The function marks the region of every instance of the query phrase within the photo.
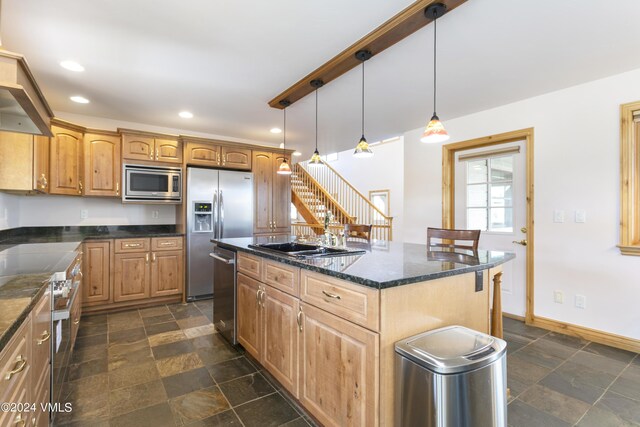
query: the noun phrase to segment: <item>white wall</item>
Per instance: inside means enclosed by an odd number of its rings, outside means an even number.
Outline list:
[[[19,204],[20,196],[0,192],[0,230],[19,227],[20,217],[20,208]]]
[[[534,126],[535,193],[535,315],[640,339],[640,311],[637,306],[640,299],[640,257],[622,256],[616,246],[619,236],[620,169],[619,164],[620,125],[619,104],[640,100],[640,69],[536,97],[452,120],[442,119],[455,142]],[[426,226],[441,226],[441,156],[441,145],[426,145],[419,142],[422,128],[405,133],[405,241],[424,242]],[[573,221],[575,209],[587,210],[587,223],[580,224]],[[566,210],[566,223],[553,223],[553,209]],[[586,309],[575,308],[573,303],[575,294],[586,295]],[[557,304],[552,301],[555,289],[565,291],[565,304]]]
[[[402,167],[404,155],[404,142],[401,140],[373,146],[374,156],[366,159],[353,158],[353,150],[345,151],[338,153],[338,160],[328,163],[336,170],[358,190],[368,198],[369,190],[390,190],[390,216],[393,216],[393,241],[403,241],[403,206],[404,192]]]

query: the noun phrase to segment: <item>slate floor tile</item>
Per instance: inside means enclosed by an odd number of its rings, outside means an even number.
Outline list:
[[[266,380],[260,373],[253,373],[219,385],[221,390],[231,405],[235,407],[236,406],[244,403],[267,395],[275,392],[276,391]]]
[[[621,418],[616,414],[607,410],[594,406],[593,406],[581,420],[577,425],[579,427],[637,427],[637,424],[633,424]]]
[[[175,424],[172,412],[168,403],[166,401],[158,404],[140,409],[118,416],[111,418],[109,422],[109,427],[138,427],[142,426],[165,427],[175,427]]]
[[[517,398],[531,406],[565,421],[573,425],[590,409],[591,405],[540,385],[535,384]]]
[[[164,314],[157,315],[145,317],[142,318],[143,322],[144,327],[155,324],[160,323],[170,322],[175,320],[167,308],[167,312]]]
[[[508,425],[515,427],[561,427],[570,426],[572,425],[551,415],[537,409],[519,400],[515,400],[508,405]]]
[[[299,418],[299,415],[292,406],[288,404],[284,398],[279,393],[274,393],[263,398],[252,401],[234,408],[238,416],[246,427],[275,427]]]
[[[203,367],[204,365],[198,355],[194,352],[190,352],[164,358],[157,360],[156,364],[159,372],[162,377],[168,377],[183,372]]]
[[[89,325],[79,328],[78,333],[78,338],[95,335],[100,335],[107,334],[107,325],[106,321],[106,322],[93,325]],[[85,320],[81,320],[81,324],[82,322]]]
[[[514,335],[518,335],[522,337],[527,338],[534,340],[546,335],[548,331],[538,328],[527,325],[520,321],[513,319],[507,318],[503,318],[503,325],[504,331],[508,332]]]
[[[101,358],[79,363],[77,364],[73,364],[68,367],[67,381],[74,381],[83,378],[107,372],[108,366],[107,357],[103,357]]]
[[[166,402],[167,398],[162,382],[159,380],[154,381],[114,390],[110,390],[109,396],[110,416],[113,417],[131,412],[135,410],[161,403]]]
[[[143,327],[139,327],[123,330],[115,331],[109,333],[109,345],[112,346],[118,344],[127,344],[134,343],[140,341],[146,340],[146,336],[145,331]]]
[[[573,362],[595,370],[605,372],[615,376],[619,375],[626,367],[628,363],[622,362],[612,358],[594,353],[581,350],[571,357],[569,360]]]
[[[548,374],[551,370],[551,369],[534,364],[524,359],[518,358],[518,351],[513,355],[507,357],[507,373],[508,377],[516,380],[524,384],[532,384],[538,381]]]
[[[209,418],[230,408],[227,401],[216,385],[209,388],[195,391],[169,400],[170,405],[177,425],[187,425],[195,421]]]
[[[152,307],[141,309],[138,310],[140,315],[143,319],[147,317],[151,317],[164,315],[171,314],[171,313],[167,306],[166,305],[162,305],[160,306]]]
[[[616,414],[621,418],[629,422],[640,424],[640,402],[628,398],[608,390],[604,396],[600,399],[596,405],[599,408],[607,410]]]
[[[154,361],[150,361],[138,364],[126,364],[120,369],[109,371],[109,386],[111,390],[125,387],[129,387],[134,385],[156,380],[160,378],[156,365]]]
[[[577,337],[574,337],[554,332],[549,332],[548,334],[541,338],[541,340],[546,341],[551,341],[576,349],[581,349],[588,344],[588,341],[582,339]]]
[[[154,335],[163,333],[167,332],[176,331],[180,329],[176,321],[172,321],[163,323],[159,323],[145,326],[145,330],[148,336],[150,337]]]
[[[196,350],[190,341],[182,340],[184,341],[177,341],[172,343],[159,345],[152,348],[153,354],[156,360],[169,357],[192,352]]]
[[[256,368],[244,357],[240,357],[238,358],[208,366],[207,369],[218,384],[223,383],[237,378],[246,375],[256,372]]]
[[[584,351],[605,356],[609,358],[617,360],[626,364],[632,360],[636,354],[632,352],[620,349],[615,348],[597,343],[592,342],[587,345],[584,349]]]
[[[593,385],[593,382],[597,382],[601,380],[591,381],[580,374],[572,372],[562,372],[556,370],[543,379],[540,384],[546,387],[589,404],[595,403],[603,394],[606,389]]]
[[[212,416],[206,419],[196,421],[187,425],[189,427],[229,427],[242,426],[240,421],[233,410],[227,410],[220,413]]]
[[[204,367],[161,378],[169,398],[173,398],[198,390],[211,387],[215,385],[215,383]]]

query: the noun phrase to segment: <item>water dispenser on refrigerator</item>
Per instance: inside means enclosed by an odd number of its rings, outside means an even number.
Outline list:
[[[212,203],[205,202],[201,202],[195,201],[193,210],[194,214],[193,228],[192,232],[209,233],[213,231],[213,216]]]

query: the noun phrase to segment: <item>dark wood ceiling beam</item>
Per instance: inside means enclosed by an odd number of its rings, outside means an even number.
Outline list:
[[[310,94],[314,89],[310,84],[311,80],[320,79],[326,84],[356,67],[360,62],[355,56],[356,52],[363,50],[370,50],[374,56],[391,46],[392,46],[431,22],[433,20],[426,17],[424,13],[426,7],[433,3],[444,3],[447,7],[446,14],[468,0],[419,0],[414,3],[378,27],[333,58],[269,101],[271,107],[280,109],[285,108],[279,102],[286,99],[292,104]]]

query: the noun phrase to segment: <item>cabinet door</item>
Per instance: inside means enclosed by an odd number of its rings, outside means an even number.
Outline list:
[[[361,426],[378,425],[378,402],[377,377],[379,362],[379,338],[377,334],[309,305],[301,303],[302,319],[302,329],[300,341],[300,358],[299,399],[302,405],[325,426]]]
[[[247,149],[230,147],[222,146],[222,166],[228,168],[244,170],[251,170],[251,150]]]
[[[146,161],[154,160],[155,152],[154,137],[145,137],[141,136],[124,134],[122,137],[122,155],[123,159],[136,160],[148,160]]]
[[[121,145],[120,137],[108,135],[90,134],[85,134],[84,139],[84,194],[90,196],[99,196],[116,197],[120,195],[121,157],[120,151]]]
[[[298,345],[299,327],[297,320],[299,303],[298,299],[273,288],[265,285],[265,293],[262,298],[264,315],[263,366],[293,395],[298,398]]]
[[[32,135],[8,132],[0,132],[0,189],[5,190],[26,191],[30,191],[33,186],[32,173],[33,139]]]
[[[111,273],[110,271],[111,241],[107,240],[98,242],[86,242],[84,245],[84,254],[83,265],[85,270],[83,280],[83,302],[86,306],[95,303],[102,303],[110,301],[110,289]]]
[[[50,176],[49,172],[50,142],[49,137],[34,135],[33,160],[33,190],[42,193],[48,193]]]
[[[183,277],[184,273],[183,262],[183,251],[180,250],[176,251],[172,251],[152,252],[152,258],[151,297],[163,296],[181,294],[183,287]]]
[[[51,179],[49,190],[50,194],[73,195],[82,195],[81,165],[82,157],[82,134],[79,132],[55,126],[51,126],[53,135],[50,142],[50,171]]]
[[[272,231],[272,220],[271,216],[272,210],[272,180],[275,173],[273,169],[272,153],[253,151],[253,167],[255,196],[254,223],[254,233],[267,233]]]
[[[114,301],[116,302],[136,300],[148,298],[150,294],[150,252],[144,253],[123,253],[115,255]]]
[[[220,151],[220,147],[212,144],[202,143],[188,142],[186,148],[186,164],[191,165],[198,165],[214,167],[220,165],[221,161]]]
[[[37,391],[42,382],[47,382],[47,376],[50,360],[51,340],[51,302],[50,291],[46,290],[44,295],[40,299],[36,306],[32,312],[32,368],[31,380],[32,382],[32,390]]]
[[[261,291],[259,282],[238,272],[237,277],[237,334],[238,341],[251,356],[260,362],[262,333],[260,333],[262,326],[262,312],[259,300],[259,291]]]
[[[291,197],[290,175],[281,175],[276,173],[280,165],[285,158],[282,154],[274,155],[274,164],[272,168],[273,172],[272,208],[273,212],[272,217],[274,225],[273,233],[290,233],[290,227]],[[291,161],[288,157],[286,161]]]
[[[155,139],[155,160],[157,161],[175,163],[182,163],[183,155],[182,150],[182,146],[181,141],[177,140],[163,139]]]

